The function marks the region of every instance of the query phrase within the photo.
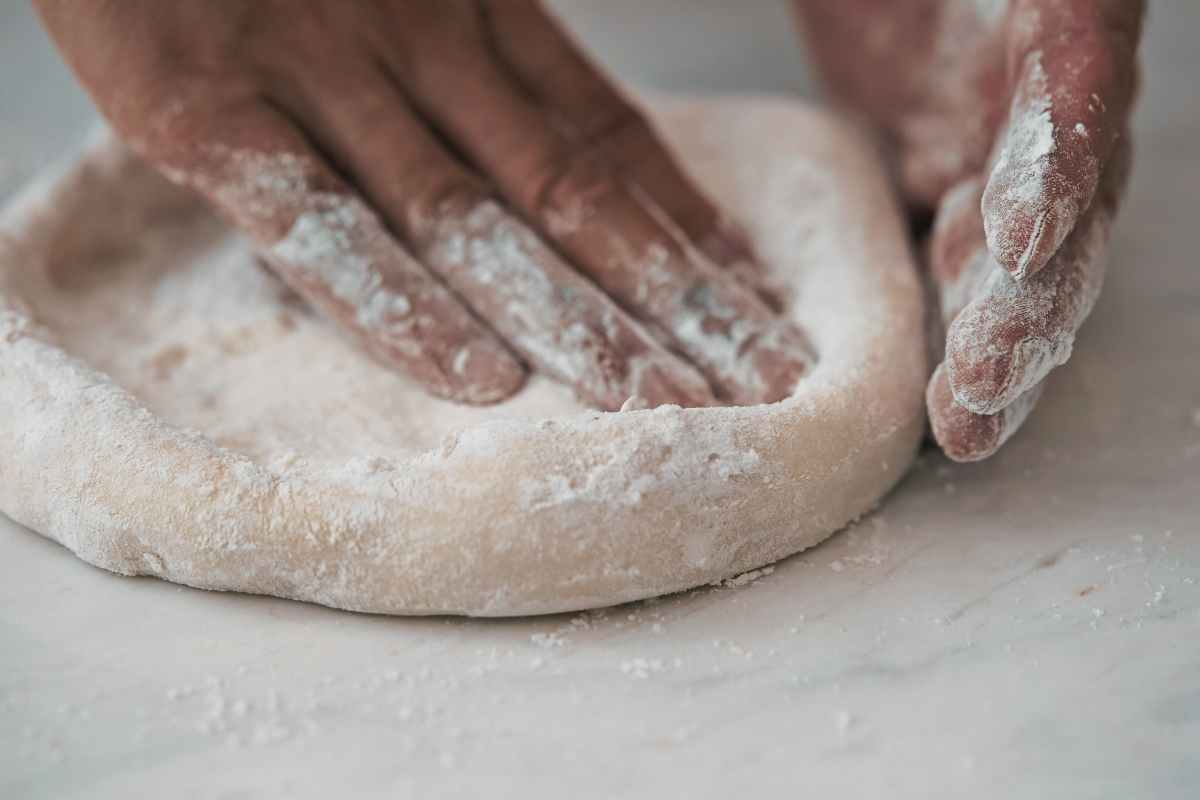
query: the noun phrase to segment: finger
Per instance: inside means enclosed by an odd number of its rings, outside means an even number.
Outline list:
[[[384,74],[368,68],[357,74],[344,69],[335,76],[314,75],[299,84],[290,80],[280,89],[328,153],[332,154],[426,265],[538,371],[573,387],[585,403],[607,410],[617,410],[631,401],[640,408],[669,403],[690,406],[711,404],[714,399],[706,381],[696,370],[653,340],[639,325],[561,259],[523,223],[497,203],[482,182],[438,142],[423,123],[413,116],[404,98]]]
[[[937,210],[928,246],[929,271],[938,292],[939,306],[944,332],[963,309],[978,295],[994,263],[988,252],[979,205],[984,185],[983,177],[975,176],[962,181],[945,193]]]
[[[1009,17],[1011,82],[1014,88],[1007,129],[998,142],[991,174],[983,200],[983,213],[989,246],[997,261],[1020,282],[1044,268],[1090,206],[1099,181],[1113,153],[1113,145],[1127,120],[1135,89],[1135,60],[1144,3],[1139,0],[1017,0]]]
[[[615,167],[645,192],[691,242],[717,264],[732,269],[755,286],[764,269],[752,254],[748,238],[689,179],[642,113],[630,103],[597,66],[590,62],[568,33],[534,0],[485,0],[488,24],[494,49],[521,85],[558,125],[566,137],[582,148],[593,142],[605,142]]]
[[[1128,137],[1124,137],[1093,204],[1047,268],[1019,283],[998,266],[990,270],[976,296],[954,320],[948,331],[946,361],[949,382],[960,405],[979,414],[994,414],[1024,394],[1070,356],[1075,333],[1091,311],[1103,283],[1109,233],[1128,170],[1129,158]]]
[[[977,176],[962,181],[946,193],[939,206],[928,249],[930,272],[937,289],[943,326],[941,336],[963,309],[982,292],[991,273],[998,269],[987,248],[979,206],[984,184],[983,177]],[[954,400],[944,363],[939,363],[927,386],[926,405],[934,438],[947,456],[956,461],[976,461],[991,456],[1018,429],[1032,409],[1041,393],[1042,383],[1036,386],[1006,408],[993,415],[980,415],[966,409]]]
[[[472,205],[466,213],[452,213],[438,224],[422,250],[427,260],[464,297],[524,356],[544,373],[574,387],[583,400],[605,410],[655,407],[664,404],[702,406],[716,403],[706,379],[697,370],[654,340],[641,326],[598,289],[569,266],[528,227],[493,199]]]
[[[771,402],[787,397],[812,361],[807,342],[797,327],[779,317],[748,288],[681,244],[600,155],[576,150],[547,124],[547,118],[493,61],[467,54],[452,68],[431,66],[416,73],[400,74],[420,108],[486,174],[494,178],[507,200],[551,235],[563,252],[634,316],[666,333],[672,343],[707,375],[721,399],[740,404]]]
[[[256,100],[222,114],[188,115],[151,145],[150,158],[163,166],[168,176],[200,191],[254,239],[272,268],[306,300],[357,337],[370,353],[411,376],[433,394],[468,403],[495,403],[519,389],[525,373],[517,359],[391,236],[378,217],[323,160],[289,118],[267,104]]]
[[[961,462],[979,461],[993,455],[1021,426],[1039,399],[1044,383],[1037,384],[1007,407],[992,415],[977,414],[963,407],[955,400],[944,365],[939,365],[930,380],[926,392],[926,407],[935,439],[945,454],[953,460]]]

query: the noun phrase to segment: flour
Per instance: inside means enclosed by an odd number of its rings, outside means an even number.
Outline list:
[[[1014,97],[1006,131],[999,141],[983,205],[984,223],[989,247],[998,260],[1019,281],[1024,281],[1059,249],[1083,211],[1079,193],[1058,174],[1063,157],[1059,157],[1060,138],[1069,135],[1088,138],[1088,130],[1082,122],[1071,124],[1064,121],[1061,130],[1056,127],[1053,102],[1040,51],[1028,54],[1023,78]],[[1090,156],[1073,182],[1094,187],[1099,178],[1099,162]]]
[[[947,366],[956,401],[978,414],[994,414],[1037,385],[1054,368],[1069,360],[1077,329],[1089,315],[1102,288],[1113,207],[1100,204],[1087,215],[1050,266],[1019,283],[988,257],[984,261],[982,284],[971,303],[956,317],[947,334]]]
[[[820,358],[790,399],[766,406],[591,412],[562,385],[537,376],[513,398],[486,408],[445,402],[364,354],[258,262],[249,243],[115,145],[101,144],[63,177],[22,198],[0,227],[0,509],[95,564],[123,574],[146,574],[202,588],[268,593],[342,608],[391,613],[535,614],[622,602],[740,575],[817,542],[871,505],[903,474],[922,432],[924,360],[921,296],[898,212],[867,144],[851,128],[786,104],[728,101],[732,106],[685,105],[664,118],[668,131],[710,190],[743,216],[756,249],[796,298],[789,318],[807,327]],[[358,325],[397,324],[421,314],[421,297],[372,278],[353,257],[358,238],[385,234],[367,210],[330,196],[301,209],[271,242],[274,266],[307,263],[333,299],[366,298]],[[443,239],[447,283],[486,285],[504,273],[536,280],[523,272],[535,242],[493,208],[471,214],[464,234]],[[228,191],[294,190],[304,165],[284,159],[284,168]],[[437,354],[447,373],[472,370],[472,354]],[[613,397],[642,380],[634,363]],[[587,332],[563,326],[564,342],[586,341]],[[598,325],[620,325],[621,316],[601,314]]]
[[[729,431],[716,428],[713,436],[698,438],[685,435],[684,422],[678,407],[664,406],[648,413],[646,422],[659,429],[658,436],[672,444],[665,446],[654,446],[650,438],[616,438],[608,448],[596,454],[596,463],[588,470],[583,481],[573,480],[570,476],[558,474],[521,479],[518,504],[525,510],[534,511],[563,503],[595,503],[598,513],[615,504],[637,506],[647,492],[678,479],[681,466],[687,468],[697,463],[714,478],[724,481],[749,474],[762,461],[756,451],[739,446]],[[704,454],[697,452],[692,445],[703,441]]]
[[[1049,159],[1056,149],[1046,74],[1042,66],[1040,53],[1033,53],[1024,86],[1027,93],[1014,108],[1011,122],[992,170],[993,179],[1006,178],[1006,184],[1003,188],[1004,197],[1014,201],[1028,203],[1040,197],[1044,193]]]
[[[998,25],[1008,11],[1010,4],[1010,0],[970,0],[970,4],[981,21],[988,26]]]
[[[355,310],[359,325],[370,331],[389,325],[403,344],[416,348],[420,343],[405,340],[405,335],[411,333],[411,321],[406,319],[412,311],[412,305],[407,296],[384,287],[380,274],[372,266],[363,249],[355,246],[354,239],[362,236],[364,230],[378,224],[370,211],[362,202],[350,197],[326,194],[312,195],[312,202],[320,210],[307,211],[299,216],[288,233],[267,251],[273,259],[291,265],[309,280],[327,287],[334,299]],[[455,357],[459,360],[467,354],[462,353]]]
[[[220,167],[196,172],[167,171],[170,180],[203,193],[254,237],[262,255],[295,291],[355,336],[361,346],[382,361],[421,380],[430,391],[465,402],[492,403],[516,389],[524,378],[522,367],[393,236],[380,217],[357,196],[307,156],[290,153],[262,153],[212,145],[202,160]]]
[[[493,327],[538,371],[576,389],[583,403],[608,410],[659,405],[665,401],[707,406],[715,401],[703,375],[652,339],[629,316],[563,260],[526,225],[494,201],[484,201],[463,216],[449,215],[438,221],[433,243],[425,252],[425,259],[456,292],[493,323]]]

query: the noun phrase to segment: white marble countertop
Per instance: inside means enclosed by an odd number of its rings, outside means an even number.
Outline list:
[[[1200,797],[1200,275],[1194,245],[1200,177],[1200,3],[1159,0],[1148,31],[1146,94],[1138,120],[1138,166],[1105,294],[1031,424],[998,458],[978,466],[953,466],[931,452],[876,514],[823,546],[734,585],[594,613],[510,621],[374,618],[265,598],[203,593],[152,580],[122,578],[88,567],[61,548],[0,518],[0,797],[559,797],[806,795],[822,797],[1187,798]],[[800,58],[779,5],[669,0],[600,4],[574,0],[569,15],[618,72],[665,88],[804,89]],[[76,138],[91,114],[20,3],[0,10],[0,196]]]

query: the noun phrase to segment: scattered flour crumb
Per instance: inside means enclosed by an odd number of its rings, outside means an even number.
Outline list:
[[[668,669],[668,665],[661,659],[655,658],[648,659],[644,658],[634,658],[620,662],[620,672],[634,679],[646,679],[652,674],[664,672]]]
[[[537,646],[547,649],[561,647],[568,641],[560,634],[556,632],[548,633],[536,633],[530,636],[530,641]]]

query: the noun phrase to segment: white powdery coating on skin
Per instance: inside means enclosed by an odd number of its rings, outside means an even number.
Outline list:
[[[489,201],[477,206],[463,218],[447,218],[440,222],[443,232],[431,252],[431,260],[448,270],[450,283],[457,287],[485,288],[506,312],[495,325],[520,351],[550,375],[567,382],[583,378],[590,371],[586,351],[580,347],[587,342],[586,332],[562,327],[562,302],[555,296],[556,288],[538,264],[538,257],[556,258],[540,241],[534,233],[504,211],[497,203]]]
[[[1041,64],[1041,55],[1035,53],[1029,70],[1028,85],[1032,94],[1023,108],[1016,109],[992,171],[992,180],[1004,180],[1003,197],[1014,203],[1029,203],[1040,197],[1043,192],[1049,157],[1055,152],[1054,128],[1051,116],[1051,101],[1047,89],[1047,76]]]
[[[171,181],[203,191],[252,230],[261,225],[268,229],[294,214],[289,230],[277,241],[266,246],[264,255],[275,264],[282,264],[306,283],[321,287],[322,293],[351,311],[351,317],[368,339],[376,339],[414,358],[421,358],[425,348],[411,336],[414,325],[430,326],[431,319],[412,317],[413,298],[386,286],[371,253],[387,253],[389,257],[402,259],[408,256],[392,242],[379,217],[355,195],[314,190],[312,178],[317,168],[308,157],[288,152],[267,153],[238,149],[231,150],[217,145],[208,158],[226,164],[219,178],[206,173],[167,172]],[[323,306],[325,297],[309,297],[311,301]],[[416,291],[430,292],[433,283]]]
[[[372,330],[388,325],[399,335],[408,328],[401,320],[413,310],[409,297],[385,287],[380,274],[364,251],[361,240],[373,233],[370,229],[377,224],[373,215],[361,202],[352,198],[333,195],[316,195],[311,200],[316,209],[299,215],[288,233],[267,251],[271,259],[287,264],[300,275],[325,287],[334,298],[355,310],[356,321],[363,329]]]
[[[1098,219],[1090,220],[1087,228],[1077,233],[1053,270],[1047,270],[1020,284],[994,261],[975,300],[957,317],[948,334],[948,348],[959,356],[947,359],[951,387],[957,403],[978,414],[995,414],[1038,385],[1053,369],[1070,359],[1076,331],[1089,315],[1102,288],[1111,215],[1107,210],[1097,209]],[[989,380],[976,387],[962,379],[954,367],[960,359],[974,366],[1006,356],[996,335],[1006,323],[1027,325],[1031,334],[1013,344],[1005,381],[997,387]]]
[[[993,25],[997,24],[1007,12],[1010,4],[1010,0],[969,0],[969,3],[981,21],[988,25]]]
[[[1050,339],[1032,336],[1017,343],[1009,355],[993,335],[1017,308],[1021,308],[1023,315],[1032,320],[1049,314],[1057,293],[1056,289],[1049,287],[1038,290],[1019,284],[998,265],[994,265],[987,272],[977,298],[956,320],[949,333],[949,348],[960,354],[969,354],[966,360],[973,364],[1011,356],[1005,383],[997,390],[989,383],[982,387],[975,387],[962,381],[956,371],[957,359],[947,358],[950,382],[956,401],[965,408],[980,414],[994,414],[1039,382],[1055,367],[1065,362],[1071,354],[1074,336],[1073,330],[1064,331]]]
[[[276,152],[270,153],[212,145],[205,152],[205,161],[224,165],[219,176],[207,171],[192,172],[160,166],[161,173],[174,183],[201,191],[210,197],[217,205],[234,213],[244,222],[252,224],[256,220],[272,220],[285,207],[300,207],[312,193],[311,177],[315,167],[309,158],[290,152]]]
[[[1019,281],[1026,278],[1045,235],[1049,232],[1060,240],[1051,244],[1057,246],[1069,232],[1069,225],[1079,214],[1078,204],[1071,194],[1064,194],[1051,201],[1046,198],[1052,187],[1048,183],[1054,155],[1058,147],[1052,115],[1052,101],[1048,89],[1048,78],[1042,65],[1040,52],[1030,53],[1030,59],[1022,89],[1015,98],[1008,128],[1003,138],[991,172],[984,211],[984,226],[989,246],[1002,263],[1014,265],[1014,275]],[[1014,215],[1032,220],[1033,228],[1024,241],[1016,240],[1012,222]]]
[[[995,452],[1018,431],[1033,410],[1041,396],[1043,383],[1036,383],[1018,397],[1002,411],[1002,423],[999,434],[991,452]]]
[[[985,243],[981,241],[966,263],[962,265],[960,273],[952,278],[942,274],[936,282],[942,328],[933,335],[944,338],[944,331],[980,291],[994,262],[989,257]],[[965,215],[978,214],[979,185],[976,179],[966,179],[958,183],[948,191],[941,201],[936,215],[937,221],[931,239],[936,242],[943,239],[952,226],[961,225]],[[940,355],[935,361],[941,361]]]
[[[638,401],[643,374],[655,366],[703,387],[703,379],[643,333],[627,315],[564,262],[533,231],[494,201],[485,201],[461,217],[451,216],[439,221],[440,230],[428,256],[457,291],[469,300],[478,297],[493,313],[485,314],[496,330],[543,373],[579,390],[586,400],[617,406],[628,400]],[[635,351],[617,353],[618,342]],[[610,368],[618,360],[625,362],[623,371]]]
[[[970,258],[957,278],[943,283],[940,288],[940,302],[943,325],[948,328],[961,311],[969,305],[973,299],[985,293],[987,284],[993,277],[996,271],[1002,269],[995,261],[985,245],[981,245]]]
[[[792,331],[792,322],[784,317],[749,320],[740,315],[737,309],[722,302],[717,291],[751,293],[742,285],[723,285],[712,278],[720,269],[705,256],[690,247],[687,256],[702,278],[701,282],[679,289],[680,277],[668,267],[672,251],[662,242],[650,242],[639,254],[624,237],[613,234],[609,243],[623,267],[641,277],[634,296],[639,303],[665,291],[674,295],[667,304],[670,308],[669,331],[703,368],[750,397],[761,397],[771,392],[767,377],[752,355],[765,353],[769,358],[814,360],[805,342],[797,340]]]

